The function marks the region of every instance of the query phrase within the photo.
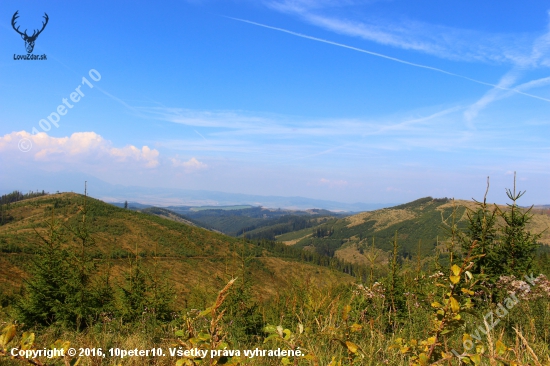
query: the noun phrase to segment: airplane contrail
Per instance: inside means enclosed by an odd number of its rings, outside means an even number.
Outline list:
[[[281,28],[271,26],[247,20],[228,16],[223,16],[226,18],[274,30],[282,32],[303,38],[341,47],[364,53],[404,64],[416,67],[430,70],[467,80],[483,85],[490,86],[498,89],[512,92],[545,101],[550,102],[550,99],[545,98],[520,91],[520,90],[498,86],[498,85],[482,81],[458,74],[441,69],[411,62],[397,58],[374,52],[351,46],[307,35]]]

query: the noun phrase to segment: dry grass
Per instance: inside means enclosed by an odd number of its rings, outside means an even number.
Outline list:
[[[281,242],[284,243],[286,245],[294,245],[300,241],[306,238],[311,236],[313,234],[308,234],[300,238],[294,240],[286,241]]]
[[[375,220],[376,222],[373,228],[377,230],[381,230],[391,226],[402,221],[412,219],[416,217],[415,213],[409,210],[401,209],[384,209],[382,210],[367,212],[365,212],[345,218],[350,222],[346,227],[351,227],[359,225],[372,220]]]

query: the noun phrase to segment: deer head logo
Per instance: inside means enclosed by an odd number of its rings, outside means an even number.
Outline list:
[[[11,24],[13,28],[17,33],[21,35],[22,39],[25,41],[25,45],[26,49],[29,54],[33,52],[34,47],[36,39],[46,26],[48,22],[49,18],[47,14],[44,15],[45,22],[43,22],[42,29],[38,30],[34,30],[33,34],[30,37],[27,33],[27,29],[23,32],[19,31],[19,26],[16,27],[16,21],[18,17],[19,19],[18,11],[16,11],[12,18]]]

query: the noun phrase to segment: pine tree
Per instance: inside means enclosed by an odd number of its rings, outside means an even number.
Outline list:
[[[15,305],[19,320],[28,325],[49,325],[60,322],[67,324],[74,320],[68,305],[71,289],[66,280],[75,275],[73,268],[63,259],[68,257],[68,252],[62,248],[63,236],[61,225],[54,217],[53,208],[51,219],[47,224],[48,228],[48,236],[44,237],[36,232],[42,243],[32,261],[32,265],[30,269],[31,277],[25,281],[25,296]]]
[[[514,186],[513,191],[507,188],[506,193],[512,204],[508,204],[509,209],[506,211],[498,210],[500,217],[504,220],[505,224],[501,230],[500,244],[496,249],[496,257],[495,266],[498,266],[499,274],[514,275],[519,278],[528,273],[532,270],[534,257],[538,246],[537,240],[540,238],[541,234],[533,234],[526,229],[526,225],[530,222],[533,216],[530,212],[534,206],[523,212],[517,204],[517,200],[523,196],[526,191],[516,193],[516,177],[514,172]]]
[[[146,310],[146,304],[147,286],[146,275],[139,259],[136,247],[136,255],[135,260],[130,259],[130,272],[125,274],[125,278],[126,286],[121,286],[122,294],[121,298],[122,308],[120,309],[123,319],[126,321],[132,322],[137,320]]]
[[[17,306],[20,320],[29,324],[49,325],[58,324],[79,330],[85,328],[100,313],[111,307],[113,299],[107,272],[102,276],[98,275],[99,270],[88,250],[95,244],[90,234],[87,221],[87,199],[86,194],[75,225],[62,225],[60,221],[55,218],[55,205],[51,209],[51,219],[47,224],[49,234],[45,237],[34,230],[41,243],[38,252],[33,258],[30,270],[31,276],[25,283],[25,295]],[[72,233],[80,243],[77,249],[64,246],[67,233]]]
[[[144,314],[148,314],[148,318],[154,322],[158,320],[166,321],[170,319],[174,298],[174,292],[166,280],[158,279],[166,277],[164,273],[158,273],[156,259],[154,269],[152,273],[146,269],[139,257],[137,246],[135,259],[130,259],[130,272],[125,274],[125,286],[120,287],[122,292],[120,313],[124,320],[128,322],[134,322],[141,318]]]
[[[471,250],[471,257],[476,257],[474,261],[474,265],[469,271],[474,274],[484,274],[490,277],[494,277],[498,275],[498,268],[494,268],[498,260],[495,256],[495,248],[498,237],[498,229],[496,225],[498,216],[496,207],[492,210],[488,210],[486,199],[489,188],[489,176],[487,179],[487,188],[484,197],[483,202],[479,202],[474,199],[478,207],[475,211],[471,210],[467,213],[468,221],[468,227],[466,236],[462,238],[462,245],[463,253],[467,253]],[[471,249],[473,242],[477,244]]]
[[[394,327],[406,316],[406,304],[405,291],[403,279],[400,273],[401,266],[399,262],[398,251],[397,232],[396,230],[393,245],[392,256],[389,265],[389,273],[386,279],[386,283],[388,302],[388,308],[391,320],[390,325]]]

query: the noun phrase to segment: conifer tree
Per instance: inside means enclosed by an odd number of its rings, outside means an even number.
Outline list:
[[[100,313],[110,308],[113,300],[112,290],[109,284],[109,273],[99,276],[99,268],[94,262],[89,249],[95,244],[90,234],[87,219],[88,208],[86,192],[75,225],[62,225],[60,221],[55,218],[55,203],[51,210],[51,220],[47,223],[48,235],[45,237],[35,230],[41,244],[37,253],[33,258],[30,270],[31,276],[25,283],[25,295],[17,306],[17,310],[21,321],[31,324],[45,325],[58,324],[79,330],[85,328]],[[77,241],[78,248],[66,246],[66,237],[70,232]]]
[[[498,270],[495,266],[498,260],[495,256],[495,247],[498,237],[498,229],[496,225],[498,216],[496,206],[493,210],[489,210],[486,201],[489,188],[489,176],[487,179],[487,188],[484,197],[483,202],[479,202],[474,199],[478,207],[475,211],[471,210],[467,213],[468,221],[467,235],[462,238],[462,245],[463,253],[468,253],[471,249],[471,256],[475,257],[474,264],[470,271],[472,274],[484,274],[491,278],[497,275]],[[472,242],[476,242],[476,246],[472,247]]]
[[[517,200],[523,196],[526,191],[520,191],[516,193],[516,177],[514,172],[514,190],[506,189],[507,196],[513,203],[508,205],[509,209],[506,211],[498,210],[499,216],[503,219],[505,223],[501,230],[500,244],[497,248],[496,253],[496,264],[501,274],[512,275],[519,277],[529,273],[532,270],[534,257],[538,246],[537,241],[542,234],[533,234],[527,230],[526,226],[531,220],[533,216],[530,212],[534,206],[523,212],[517,204]]]
[[[126,285],[120,287],[122,292],[121,301],[122,308],[120,309],[123,320],[131,322],[135,321],[146,311],[146,300],[147,290],[146,275],[139,259],[138,247],[136,243],[135,255],[135,259],[130,258],[130,272],[125,274],[125,279]]]
[[[130,272],[125,274],[125,285],[120,287],[122,292],[121,297],[121,305],[120,312],[124,320],[128,322],[135,322],[146,313],[152,321],[160,320],[169,320],[174,299],[174,291],[165,280],[158,279],[164,277],[164,274],[158,272],[157,264],[155,260],[154,270],[152,273],[146,269],[139,257],[137,246],[135,259],[130,259]]]
[[[68,258],[68,252],[62,248],[63,237],[61,224],[54,217],[53,208],[51,218],[47,224],[48,234],[46,238],[35,231],[41,242],[38,252],[33,257],[30,269],[31,277],[25,281],[25,288],[24,297],[15,305],[19,320],[28,325],[49,325],[59,322],[66,323],[71,321],[70,310],[68,304],[71,289],[66,280],[74,276],[73,268],[63,258]]]
[[[405,291],[403,279],[400,273],[400,269],[401,267],[399,262],[398,251],[397,232],[396,230],[393,245],[392,256],[389,265],[389,273],[386,280],[387,284],[388,309],[390,313],[391,325],[395,327],[400,320],[406,315],[406,306]]]

